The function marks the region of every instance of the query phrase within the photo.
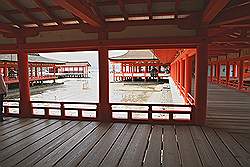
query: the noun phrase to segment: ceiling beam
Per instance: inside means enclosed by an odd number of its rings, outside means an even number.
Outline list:
[[[8,0],[9,3],[16,8],[21,12],[32,21],[37,24],[37,25],[42,26],[41,22],[37,20],[37,19],[32,16],[34,15],[31,15],[28,11],[28,9],[19,4],[16,0]]]
[[[82,20],[86,22],[91,25],[91,26],[100,28],[104,24],[102,20],[95,15],[91,9],[87,7],[86,2],[82,2],[78,0],[54,0],[54,2],[55,2],[69,12],[77,16]]]
[[[230,1],[231,0],[210,0],[208,4],[203,13],[202,22],[202,24],[206,25],[210,24],[213,20],[222,10]]]
[[[147,0],[147,4],[148,12],[149,19],[152,19],[153,16],[152,11],[152,0]]]
[[[119,6],[125,20],[126,22],[128,19],[128,14],[126,10],[125,5],[123,0],[117,0]]]
[[[16,29],[13,27],[9,25],[4,23],[0,23],[0,32],[5,33],[15,33]]]
[[[52,19],[56,20],[56,23],[59,25],[63,24],[62,23],[58,18],[57,16],[53,14],[41,0],[34,0],[35,2],[42,10],[44,12]]]
[[[214,25],[232,24],[233,23],[248,20],[250,20],[250,2],[248,3],[242,4],[241,6],[237,6],[229,9],[222,12],[216,17],[212,23]]]

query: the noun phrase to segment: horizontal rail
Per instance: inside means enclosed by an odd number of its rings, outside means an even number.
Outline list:
[[[190,104],[149,104],[127,103],[110,103],[112,116],[111,120],[116,121],[120,120],[121,122],[125,121],[130,122],[139,122],[143,121],[145,123],[165,123],[165,124],[178,122],[193,123],[194,106]],[[88,120],[100,120],[98,112],[102,112],[99,108],[99,103],[83,102],[70,102],[48,101],[31,101],[32,107],[32,117],[44,118],[65,119]],[[7,116],[19,116],[19,100],[14,100],[4,100],[4,114]],[[125,114],[126,112],[126,117],[120,116]],[[143,113],[143,117],[139,115]],[[184,119],[179,116],[184,116]]]

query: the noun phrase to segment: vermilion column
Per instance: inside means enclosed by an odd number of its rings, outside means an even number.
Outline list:
[[[180,83],[180,63],[181,62],[177,61],[177,83]]]
[[[219,83],[220,79],[220,63],[218,61],[216,68],[216,73],[217,83]]]
[[[110,121],[112,117],[111,107],[109,103],[109,77],[108,54],[108,49],[106,48],[99,48],[98,53],[99,51],[99,99],[98,114],[98,119],[102,121]]]
[[[18,69],[19,87],[20,95],[19,112],[21,117],[27,117],[31,116],[32,112],[32,109],[30,99],[30,87],[29,83],[28,58],[28,53],[23,50],[20,46],[21,43],[24,43],[24,39],[20,40],[19,38],[18,41],[18,48],[17,52],[18,58]]]
[[[180,60],[180,82],[181,86],[184,86],[185,74],[185,60]]]
[[[233,78],[236,78],[237,77],[236,68],[237,68],[235,63],[234,65],[233,63]]]
[[[213,63],[211,63],[210,68],[211,66],[210,71],[210,80],[212,83],[213,79]]]
[[[4,72],[4,79],[5,81],[8,80],[8,69],[6,61],[4,64],[3,74]]]
[[[191,91],[192,77],[192,57],[187,57],[185,60],[185,93],[186,97],[188,97],[188,93],[192,92]]]
[[[241,90],[243,85],[243,60],[240,60],[238,67],[238,89]]]
[[[206,41],[202,41],[198,47],[197,48],[197,53],[195,57],[196,58],[195,65],[195,111],[194,117],[196,124],[203,125],[206,123],[207,103],[207,79],[208,67],[207,69],[208,63],[208,45]]]
[[[41,64],[40,68],[40,72],[41,78],[43,75],[42,68],[43,68]]]
[[[230,64],[228,60],[226,63],[226,84],[228,85],[230,78]]]

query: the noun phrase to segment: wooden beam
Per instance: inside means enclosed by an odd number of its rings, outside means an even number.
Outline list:
[[[66,10],[77,16],[82,20],[86,22],[91,25],[91,26],[100,28],[103,24],[103,23],[100,18],[97,17],[90,8],[87,7],[85,3],[87,2],[81,2],[78,0],[54,0],[54,2],[55,2]]]
[[[213,21],[213,20],[221,11],[230,1],[231,0],[210,0],[205,10],[204,11],[202,19],[202,24],[208,25],[209,24]]]
[[[7,24],[1,23],[0,24],[0,32],[5,33],[15,33],[16,29],[13,27]]]
[[[147,5],[149,18],[151,21],[152,18],[152,14],[153,16],[152,11],[152,0],[147,0]]]
[[[52,19],[56,20],[57,24],[60,25],[62,24],[62,20],[61,22],[58,17],[51,12],[44,3],[40,0],[34,0],[35,2],[42,10],[44,12]]]
[[[28,9],[19,4],[16,0],[8,0],[12,6],[13,6],[19,10],[21,12],[32,21],[36,23],[37,25],[42,26],[41,22],[37,19],[32,16],[34,15],[31,15],[28,11]]]
[[[212,23],[213,25],[217,25],[230,24],[241,21],[250,20],[250,2],[248,3],[243,4],[240,6],[238,6],[225,10],[218,15],[214,20]]]
[[[123,0],[117,0],[118,2],[118,4],[122,13],[125,20],[126,22],[128,19],[128,14],[126,10],[125,5]]]
[[[22,27],[22,26],[19,21],[18,21],[10,15],[8,14],[4,11],[0,11],[0,15],[1,15],[11,22],[11,23],[16,25],[20,27]]]

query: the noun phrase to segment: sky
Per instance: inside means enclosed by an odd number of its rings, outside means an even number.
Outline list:
[[[79,52],[63,52],[45,53],[40,53],[41,56],[48,58],[64,61],[88,61],[91,65],[93,69],[97,69],[98,67],[98,52],[96,51],[83,51]],[[113,50],[109,51],[109,57],[114,57],[122,55],[126,53],[128,51],[126,50]]]

